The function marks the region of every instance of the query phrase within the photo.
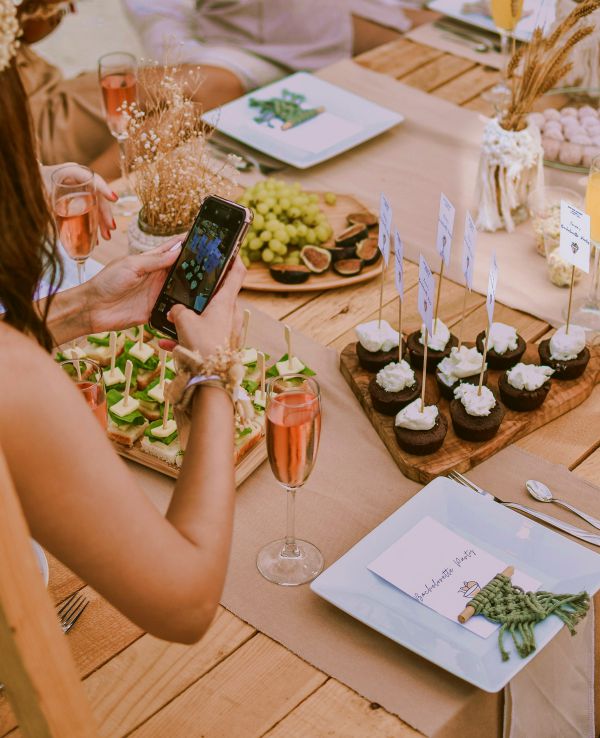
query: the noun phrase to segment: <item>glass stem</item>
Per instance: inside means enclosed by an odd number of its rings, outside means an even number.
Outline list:
[[[594,256],[591,289],[589,297],[590,303],[600,309],[600,242],[591,241]]]
[[[79,285],[80,285],[84,283],[85,279],[85,261],[78,261],[76,262],[77,268],[78,279]]]
[[[286,487],[287,508],[286,521],[286,533],[284,546],[282,552],[282,556],[287,557],[299,557],[299,550],[296,543],[295,532],[295,502],[296,488]]]
[[[125,147],[126,139],[121,137],[117,137],[117,140],[119,148],[119,157],[120,165],[121,177],[123,181],[125,190],[128,192],[130,188],[129,181],[127,166],[126,161],[126,152]]]

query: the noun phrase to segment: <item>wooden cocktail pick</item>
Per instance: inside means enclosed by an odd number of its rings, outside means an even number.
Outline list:
[[[475,613],[475,609],[471,605],[467,605],[463,611],[458,615],[458,621],[462,624],[466,623]],[[514,566],[508,566],[501,574],[509,578],[513,577],[514,571]],[[488,582],[485,586],[487,586]]]
[[[243,317],[242,326],[240,337],[240,349],[243,350],[246,346],[247,336],[250,317],[250,309],[244,309],[243,313]]]
[[[144,336],[144,324],[142,324],[138,326],[138,346],[141,352],[142,349]]]
[[[110,357],[110,377],[113,378],[116,366],[116,355],[117,337],[117,333],[111,330],[109,339]]]
[[[78,381],[82,382],[82,377],[80,364],[76,351],[72,350],[71,350],[70,354],[77,374]]]
[[[161,390],[163,390],[165,381],[166,369],[166,350],[161,347],[159,350],[160,374],[159,377],[159,386]]]
[[[442,256],[441,261],[436,300],[433,321],[433,329],[434,335],[436,331],[438,315],[442,286],[444,270],[444,259]]]
[[[126,384],[124,393],[123,406],[125,407],[129,404],[130,394],[132,375],[133,366],[132,361],[128,359],[126,363],[125,370],[125,374]]]
[[[421,399],[420,412],[423,413],[425,405],[425,396],[427,373],[427,364],[428,346],[428,342],[429,334],[427,326],[425,326],[424,345],[423,368],[422,380]]]
[[[266,373],[265,364],[265,353],[258,351],[258,366],[260,373],[260,387],[261,397],[265,398]]]
[[[166,399],[164,405],[162,421],[162,427],[164,430],[167,426],[167,424],[169,417],[170,403],[168,399]]]
[[[293,358],[292,350],[291,333],[290,329],[288,325],[284,325],[284,331],[285,339],[287,347],[288,361],[288,367],[291,371],[292,367],[292,356]]]

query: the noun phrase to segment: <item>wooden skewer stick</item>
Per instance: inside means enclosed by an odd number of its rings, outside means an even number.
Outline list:
[[[442,257],[439,275],[439,279],[437,293],[435,308],[434,313],[433,330],[434,336],[437,328],[437,323],[439,306],[443,279],[444,269],[444,261]]]
[[[159,386],[161,390],[163,390],[165,381],[166,369],[166,350],[162,348],[159,348],[160,373],[159,378]]]
[[[70,354],[77,374],[78,381],[82,382],[82,377],[80,363],[76,351],[71,350]]]
[[[166,399],[164,405],[162,421],[162,427],[164,430],[167,426],[167,424],[169,417],[170,403],[168,399]]]
[[[575,267],[573,264],[572,268],[570,284],[569,297],[567,316],[566,323],[565,334],[568,334],[569,330],[570,320],[571,316],[572,300],[574,283],[575,271]]]
[[[427,367],[428,341],[428,330],[425,326],[424,347],[423,370],[422,380],[421,401],[420,412],[424,413],[425,402],[425,398],[426,380],[427,375],[426,371]]]
[[[458,615],[458,621],[462,624],[466,623],[475,613],[475,609],[471,605],[467,605],[463,611]],[[514,575],[514,566],[509,566],[500,574],[502,574],[510,578]]]
[[[265,400],[266,371],[265,366],[265,354],[262,352],[258,352],[258,365],[260,373],[260,387],[261,397]]]
[[[143,345],[144,331],[144,325],[142,324],[138,326],[138,346],[141,351]]]
[[[402,301],[399,296],[399,325],[398,329],[399,333],[399,362],[402,362],[403,352],[402,321]]]
[[[463,302],[462,309],[461,321],[460,321],[458,349],[460,351],[462,345],[463,339],[464,324],[465,318],[466,308],[468,293],[468,287],[465,283]]]
[[[109,340],[110,354],[110,377],[113,378],[116,366],[116,353],[117,335],[115,331],[111,331]]]
[[[125,371],[125,375],[126,383],[124,395],[123,406],[126,407],[129,403],[132,375],[133,363],[128,359],[126,363]]]
[[[292,370],[292,350],[291,333],[290,329],[288,325],[284,325],[284,329],[285,339],[287,347],[288,361],[288,369]]]
[[[383,258],[382,261],[381,278],[380,291],[379,304],[378,325],[378,329],[382,328],[381,327],[382,316],[383,302],[383,298],[385,279],[385,261]]]
[[[240,349],[244,349],[246,345],[248,328],[249,324],[250,316],[250,309],[244,309],[243,314],[243,319],[240,340]]]
[[[486,329],[485,336],[484,348],[480,373],[478,388],[478,396],[480,396],[482,392],[483,379],[485,372],[485,367],[487,354],[490,329],[489,323]]]

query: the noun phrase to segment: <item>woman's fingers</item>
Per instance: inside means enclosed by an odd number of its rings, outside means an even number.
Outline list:
[[[181,241],[179,238],[175,243],[171,242],[167,245],[163,245],[144,254],[137,255],[132,259],[135,259],[135,267],[139,274],[147,274],[166,269],[171,266],[178,258],[181,246]]]

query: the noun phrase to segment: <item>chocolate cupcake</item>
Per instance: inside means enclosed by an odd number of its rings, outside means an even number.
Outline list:
[[[357,358],[362,368],[370,372],[377,372],[382,369],[388,364],[399,360],[399,333],[392,328],[388,322],[375,320],[359,325],[355,329],[358,341],[356,345]]]
[[[526,341],[518,334],[514,328],[505,324],[496,322],[491,325],[486,359],[489,367],[493,369],[506,370],[520,362],[526,350]],[[485,342],[485,331],[483,331],[476,337],[476,345],[478,350],[483,353]]]
[[[544,402],[551,386],[551,377],[554,372],[551,367],[519,363],[500,376],[498,384],[501,400],[510,409],[521,412],[534,410]]]
[[[372,378],[369,384],[369,392],[374,409],[385,415],[395,415],[404,407],[420,396],[421,384],[406,361],[391,363],[378,372],[377,376]]]
[[[426,372],[433,373],[438,363],[443,359],[449,356],[452,348],[458,346],[458,341],[457,337],[450,333],[448,329],[442,321],[438,319],[434,336],[430,336],[428,342],[427,363]],[[423,329],[410,333],[407,339],[407,344],[409,356],[409,361],[412,367],[416,369],[423,369],[424,346],[420,340],[424,333]]]
[[[461,384],[455,391],[455,398],[450,405],[450,412],[454,430],[458,437],[465,440],[480,442],[489,440],[495,436],[498,431],[504,416],[504,410],[493,392],[488,387],[482,387],[481,395],[478,395],[478,387],[468,384]]]
[[[448,424],[444,415],[440,413],[436,405],[425,406],[423,415],[420,411],[420,399],[417,399],[398,413],[394,426],[394,431],[398,445],[406,452],[420,456],[432,454],[439,450],[443,444],[448,428]],[[405,425],[398,425],[398,422],[404,423],[415,427],[405,427]],[[430,428],[418,426],[426,426],[433,422]]]
[[[438,363],[435,374],[438,386],[443,397],[451,401],[454,397],[454,391],[460,383],[465,382],[478,385],[483,357],[475,348],[468,348],[464,345],[459,348],[453,348],[448,356]],[[487,369],[484,373],[484,385],[487,381]]]
[[[582,375],[585,370],[590,359],[590,353],[586,345],[585,330],[579,326],[570,325],[568,335],[564,327],[559,328],[551,338],[540,342],[538,349],[540,358],[542,363],[554,369],[554,378],[560,380],[570,380],[575,379]]]

